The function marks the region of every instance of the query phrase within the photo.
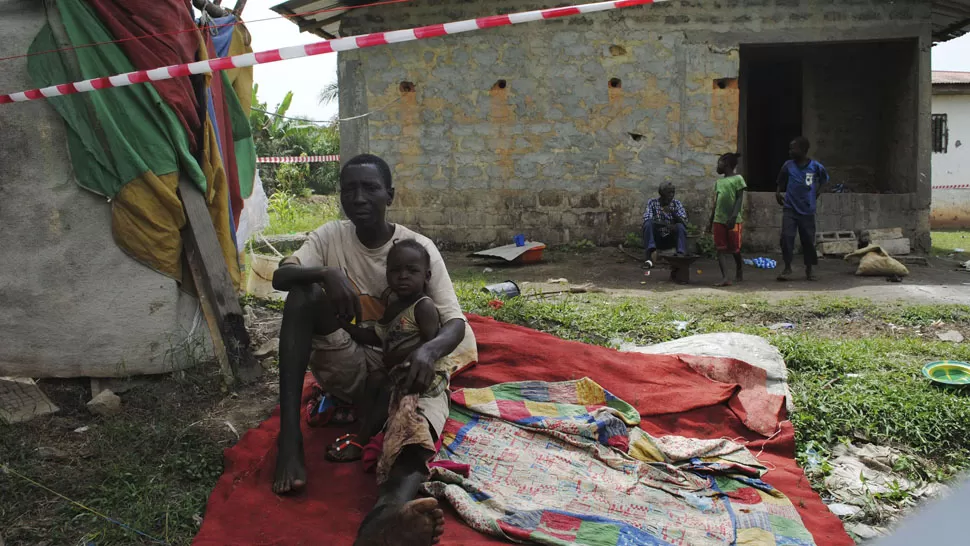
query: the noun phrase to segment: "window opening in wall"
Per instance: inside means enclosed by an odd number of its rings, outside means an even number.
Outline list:
[[[947,153],[948,147],[948,137],[947,114],[934,114],[931,116],[932,130],[932,153]]]
[[[621,80],[618,78],[611,78],[608,83],[609,87],[612,88],[616,89],[621,88],[622,84]]]
[[[507,85],[507,81],[504,79],[498,79],[491,89],[495,90],[499,90],[506,89]]]
[[[413,83],[408,81],[402,81],[399,85],[399,90],[403,93],[407,93],[414,92],[415,88]]]

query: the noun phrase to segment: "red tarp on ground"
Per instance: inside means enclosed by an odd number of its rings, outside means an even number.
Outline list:
[[[819,546],[853,545],[839,519],[826,508],[794,461],[794,431],[786,420],[780,433],[768,440],[747,428],[735,410],[740,410],[739,385],[712,381],[678,357],[627,353],[561,340],[549,335],[479,317],[469,317],[479,343],[480,363],[453,380],[455,387],[482,387],[497,383],[522,380],[565,381],[587,376],[638,409],[643,417],[642,428],[652,435],[669,434],[700,438],[747,438],[754,453],[765,447],[760,459],[773,469],[763,479],[789,496]],[[363,473],[359,464],[335,464],[324,461],[325,448],[344,431],[335,429],[304,429],[309,484],[304,494],[290,498],[276,496],[270,490],[275,462],[275,443],[280,424],[276,413],[256,429],[249,431],[236,446],[226,451],[226,470],[210,497],[202,529],[193,543],[197,546],[254,545],[351,545],[360,521],[376,499],[375,475]],[[478,545],[506,543],[477,533],[458,520],[452,510],[446,508],[447,522],[442,544]]]

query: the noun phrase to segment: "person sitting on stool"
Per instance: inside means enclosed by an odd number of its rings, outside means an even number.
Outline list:
[[[659,187],[659,198],[653,198],[648,201],[646,210],[643,215],[643,237],[646,254],[644,267],[649,268],[653,266],[653,253],[659,250],[675,249],[677,255],[685,255],[687,244],[687,214],[681,202],[675,199],[675,189],[673,183],[667,182]]]

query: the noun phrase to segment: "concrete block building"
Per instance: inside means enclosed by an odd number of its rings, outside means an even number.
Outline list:
[[[970,72],[933,72],[932,82],[933,88],[931,127],[932,148],[932,197],[931,224],[933,228],[970,228]]]
[[[822,195],[818,226],[824,231],[903,226],[917,248],[928,249],[931,189],[930,52],[933,44],[960,35],[970,23],[970,0],[676,0],[659,4],[339,53],[340,117],[369,115],[341,123],[342,158],[369,151],[389,160],[399,187],[394,217],[443,243],[474,247],[509,240],[515,232],[552,244],[586,239],[606,245],[637,231],[645,204],[663,182],[674,182],[695,226],[706,223],[718,154],[739,151],[749,186],[745,243],[754,248],[775,248],[782,217],[773,195],[777,172],[786,158],[788,140],[802,133],[813,142],[812,155],[824,163],[845,192]],[[292,18],[302,29],[326,37],[398,29],[562,5],[543,0],[413,0],[406,3]],[[273,9],[288,15],[332,6],[332,0],[291,0]]]

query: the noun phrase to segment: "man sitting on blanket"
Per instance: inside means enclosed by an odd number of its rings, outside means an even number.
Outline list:
[[[430,432],[421,443],[407,445],[392,463],[385,482],[380,483],[378,502],[361,524],[356,544],[363,546],[391,543],[407,546],[422,546],[437,543],[443,531],[443,515],[435,499],[414,500],[428,473],[427,464],[432,457],[448,414],[448,389],[430,389],[441,361],[453,366],[447,373],[478,359],[475,341],[463,315],[442,258],[431,240],[406,228],[386,221],[386,210],[395,196],[389,167],[381,158],[362,154],[348,161],[340,172],[340,201],[348,221],[332,221],[318,228],[295,254],[283,259],[272,280],[276,289],[290,292],[285,302],[280,339],[280,434],[278,438],[278,456],[273,489],[278,495],[302,490],[306,482],[300,414],[303,379],[308,365],[322,389],[341,407],[348,408],[361,401],[368,379],[383,372],[381,349],[356,343],[341,325],[351,323],[362,325],[379,319],[383,315],[388,289],[385,272],[387,255],[396,240],[413,239],[426,248],[431,258],[431,274],[427,294],[435,303],[442,323],[437,335],[412,353],[405,382],[411,393],[422,393],[416,411],[426,419]],[[348,424],[351,411],[343,411],[344,420],[332,419],[330,424]]]

